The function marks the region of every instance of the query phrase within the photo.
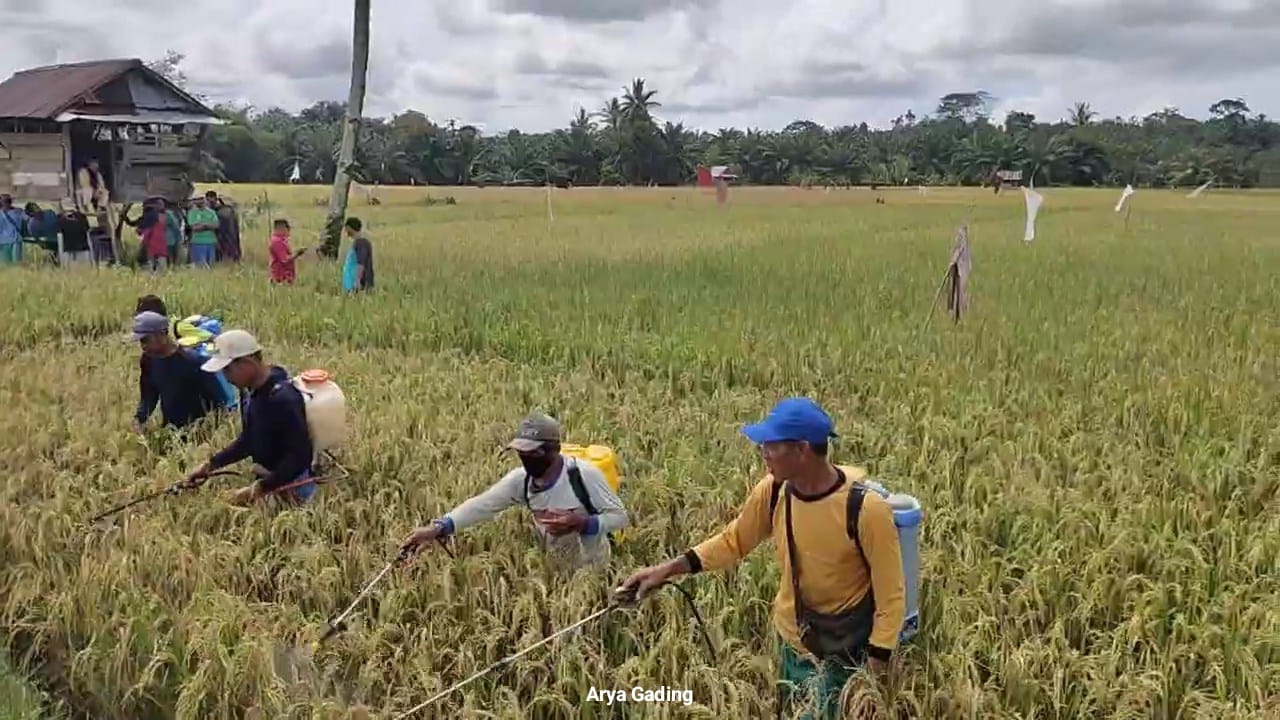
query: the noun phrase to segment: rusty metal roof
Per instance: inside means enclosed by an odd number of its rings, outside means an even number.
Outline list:
[[[62,112],[86,100],[92,105],[94,91],[133,70],[139,70],[153,77],[196,106],[206,110],[203,105],[150,69],[140,59],[113,59],[107,60],[48,66],[19,71],[0,85],[0,118],[15,118],[53,120]]]

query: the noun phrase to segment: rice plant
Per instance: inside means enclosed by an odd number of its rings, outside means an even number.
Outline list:
[[[154,275],[122,269],[0,269],[0,619],[11,656],[38,659],[42,684],[83,718],[391,718],[442,689],[604,606],[607,591],[632,569],[681,552],[729,520],[763,468],[738,429],[786,394],[810,394],[831,410],[842,436],[835,453],[923,502],[923,631],[904,648],[900,677],[883,687],[858,679],[844,695],[850,718],[1280,718],[1280,279],[1280,195],[1214,192],[1192,203],[1180,193],[1140,192],[1126,228],[1111,192],[1046,189],[1035,243],[1023,244],[1021,196],[959,190],[824,193],[794,189],[736,189],[727,207],[687,189],[554,191],[554,222],[548,222],[545,190],[451,190],[457,204],[425,208],[426,189],[382,188],[381,205],[356,207],[376,247],[377,293],[343,298],[338,265],[305,258],[295,287],[268,286],[265,226],[245,229],[243,265]],[[222,501],[234,481],[138,507],[101,527],[82,523],[96,512],[179,479],[234,435],[232,423],[213,424],[193,443],[128,430],[137,395],[137,347],[122,341],[136,297],[155,292],[179,315],[212,312],[259,335],[271,359],[295,371],[325,367],[348,395],[352,438],[343,458],[352,475],[302,510],[236,510]],[[663,593],[630,612],[612,614],[448,696],[418,717],[655,718],[770,717],[776,642],[767,618],[778,575],[766,547],[733,572],[687,580],[721,655],[713,662],[678,595]],[[497,479],[512,461],[497,452],[521,415],[535,408],[557,415],[574,441],[611,444],[625,462],[623,494],[635,522],[606,577],[558,569],[535,548],[528,518],[517,509],[458,538],[456,559],[431,549],[394,574],[350,618],[348,631],[315,650],[326,623],[392,555],[405,533]],[[958,325],[938,318],[921,331],[959,223],[968,222],[974,262],[971,309]],[[324,211],[309,202],[316,188],[270,188],[273,215],[292,220],[296,245],[313,245]],[[590,689],[690,688],[693,704],[589,703]],[[237,198],[261,196],[261,188],[233,187]]]

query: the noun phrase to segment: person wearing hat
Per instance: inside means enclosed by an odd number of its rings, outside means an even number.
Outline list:
[[[808,717],[835,718],[841,689],[859,666],[867,665],[878,674],[884,672],[896,648],[905,613],[905,582],[897,531],[891,507],[877,492],[866,492],[863,469],[833,464],[829,458],[829,439],[837,436],[827,412],[809,398],[790,398],[779,402],[762,422],[744,427],[743,432],[760,450],[769,473],[753,487],[737,517],[715,535],[669,561],[634,572],[619,588],[619,595],[640,597],[679,575],[727,569],[739,563],[763,541],[772,538],[783,576],[773,603],[772,622],[780,637],[779,712],[802,698],[797,688],[803,687],[818,710]]]
[[[142,354],[139,365],[139,387],[140,397],[133,421],[133,429],[140,434],[156,407],[160,407],[164,425],[181,429],[208,415],[213,410],[223,406],[223,394],[216,378],[201,370],[202,361],[192,352],[179,346],[170,332],[170,321],[165,315],[144,309],[134,316],[131,339],[141,344]]]
[[[536,413],[523,419],[516,435],[506,447],[518,455],[521,465],[511,470],[488,489],[460,504],[443,517],[413,531],[402,545],[402,549],[413,550],[438,538],[444,538],[491,519],[507,508],[521,505],[531,510],[537,531],[547,549],[561,555],[568,555],[576,567],[606,565],[611,556],[609,534],[627,527],[629,520],[624,505],[609,485],[603,472],[589,462],[561,454],[562,428],[556,420],[544,414]]]
[[[207,206],[206,196],[197,195],[192,200],[193,206],[188,212],[186,218],[188,227],[191,229],[190,254],[192,264],[199,267],[210,267],[214,264],[218,248],[218,235],[219,223],[217,211]]]
[[[236,329],[223,332],[214,338],[215,352],[201,367],[211,377],[219,371],[236,387],[249,392],[244,401],[242,432],[231,445],[216,454],[204,465],[191,474],[181,486],[192,489],[204,483],[212,472],[247,458],[252,458],[258,481],[233,493],[231,497],[232,504],[245,506],[269,496],[277,496],[298,504],[307,503],[314,495],[318,487],[312,475],[313,447],[306,419],[304,400],[285,368],[265,363],[258,340],[248,332]]]

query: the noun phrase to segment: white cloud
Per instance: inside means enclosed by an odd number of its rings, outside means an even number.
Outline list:
[[[853,3],[843,0],[437,0],[374,4],[367,112],[381,116],[413,107],[435,119],[482,123],[492,131],[512,127],[536,131],[565,125],[580,105],[594,111],[637,76],[658,92],[659,116],[709,130],[724,126],[781,128],[794,119],[883,125],[909,108],[923,116],[946,92],[984,89],[998,98],[997,111],[1020,108],[1050,120],[1062,117],[1074,101],[1087,100],[1103,117],[1143,115],[1170,104],[1199,117],[1221,97],[1244,97],[1254,110],[1280,116],[1280,3],[1275,0],[1043,0],[1037,3],[992,3],[987,0],[902,0]],[[352,15],[351,0],[231,0],[205,5],[175,5],[159,0],[0,0],[9,41],[0,44],[0,73],[53,62],[127,56],[158,57],[169,47],[187,54],[185,70],[194,88],[217,101],[241,101],[262,108],[278,105],[295,110],[316,101],[346,98]]]

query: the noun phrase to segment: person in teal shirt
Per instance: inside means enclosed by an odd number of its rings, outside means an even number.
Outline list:
[[[374,287],[373,253],[371,242],[363,233],[361,219],[351,216],[345,222],[345,233],[353,242],[343,267],[342,285],[344,293],[367,292]]]
[[[216,211],[208,207],[207,202],[204,196],[196,196],[193,200],[194,207],[187,213],[187,222],[192,231],[190,252],[192,264],[210,267],[214,262],[216,257],[217,243],[217,233],[219,226],[219,219]]]
[[[0,194],[0,264],[15,264],[21,262],[22,252],[22,241],[25,230],[26,218],[22,210],[13,207],[13,198],[7,194]]]

